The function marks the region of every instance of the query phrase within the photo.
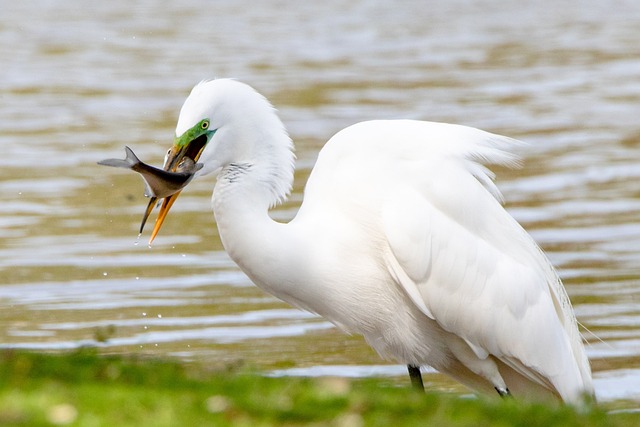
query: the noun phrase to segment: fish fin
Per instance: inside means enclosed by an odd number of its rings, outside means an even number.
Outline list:
[[[125,146],[126,158],[124,159],[107,159],[97,162],[97,164],[101,165],[131,169],[136,165],[140,163],[140,161],[129,147]]]
[[[154,191],[151,188],[149,184],[143,175],[141,175],[142,178],[145,184],[144,196],[148,198],[156,197],[156,195]]]
[[[141,162],[134,153],[128,146],[125,146],[125,149],[126,157],[125,161],[127,161],[132,165],[136,164]]]

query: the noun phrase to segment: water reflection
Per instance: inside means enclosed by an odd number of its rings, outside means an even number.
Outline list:
[[[0,144],[6,149],[0,159],[0,267],[1,339],[4,347],[58,349],[97,344],[106,352],[140,352],[219,362],[241,359],[269,370],[285,366],[296,370],[277,374],[345,373],[345,364],[361,373],[382,363],[358,337],[344,337],[323,320],[292,309],[254,288],[222,251],[209,209],[211,181],[194,182],[182,195],[153,248],[134,244],[145,203],[139,178],[95,166],[97,160],[118,155],[125,143],[158,165],[171,141],[178,109],[193,83],[215,75],[237,77],[257,87],[275,103],[297,144],[298,169],[293,197],[273,214],[280,219],[292,218],[302,197],[302,188],[319,148],[336,130],[363,119],[399,117],[463,123],[527,140],[528,146],[520,150],[526,166],[518,171],[498,170],[498,182],[513,214],[543,246],[563,277],[585,331],[601,399],[640,399],[640,224],[639,162],[640,132],[640,61],[637,52],[640,6],[630,1],[510,4],[489,0],[438,2],[425,7],[421,2],[329,1],[283,8],[278,2],[209,2],[216,14],[202,13],[200,2],[105,2],[89,6],[78,0],[69,2],[18,2],[4,9],[0,33],[0,97]],[[456,387],[434,375],[438,387]],[[382,371],[397,376],[395,366]]]

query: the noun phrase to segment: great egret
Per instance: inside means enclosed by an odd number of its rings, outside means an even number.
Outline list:
[[[554,396],[563,401],[576,402],[593,393],[591,373],[569,298],[553,267],[534,241],[502,207],[501,196],[485,163],[512,166],[518,159],[508,151],[514,140],[465,126],[406,120],[360,122],[339,132],[323,147],[306,186],[304,200],[295,218],[286,224],[271,220],[268,210],[289,195],[293,180],[294,158],[292,142],[271,104],[248,85],[229,79],[218,79],[197,84],[182,106],[177,125],[175,142],[165,158],[165,170],[172,171],[186,158],[205,165],[195,176],[218,173],[211,201],[221,240],[229,255],[258,287],[297,307],[319,314],[347,332],[361,335],[380,356],[408,365],[413,384],[421,384],[419,365],[429,365],[474,389],[527,397]],[[156,235],[179,192],[164,198],[150,243]]]

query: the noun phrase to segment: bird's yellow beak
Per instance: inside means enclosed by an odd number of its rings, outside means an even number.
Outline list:
[[[177,198],[181,191],[178,192],[164,198],[149,241],[150,246],[158,233],[171,207]],[[175,144],[168,152],[163,169],[171,172],[175,172],[180,161],[186,155],[187,151],[186,146],[180,147]],[[144,214],[140,229],[140,233],[157,202],[157,198],[152,196]]]
[[[177,198],[181,191],[179,191],[165,198],[164,199],[162,204],[157,218],[149,240],[149,244],[150,246],[157,235],[171,207]],[[151,200],[144,217],[143,222],[144,223],[152,210],[156,200]]]
[[[172,172],[176,172],[183,159],[187,157],[197,162],[201,155],[208,141],[215,131],[208,131],[209,120],[205,119],[181,136],[176,138],[174,144],[167,154],[164,165],[164,170]],[[164,198],[149,241],[150,246],[158,233],[171,207],[182,190]],[[152,197],[144,214],[140,229],[140,233],[150,214],[157,202],[157,198]],[[206,121],[206,127],[202,126]]]

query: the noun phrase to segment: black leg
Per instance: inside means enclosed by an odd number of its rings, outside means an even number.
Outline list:
[[[411,365],[407,365],[408,370],[412,385],[415,389],[420,391],[424,391],[424,387],[422,378],[419,366]]]
[[[512,396],[508,388],[495,387],[495,388],[499,395],[503,398],[512,398]]]

